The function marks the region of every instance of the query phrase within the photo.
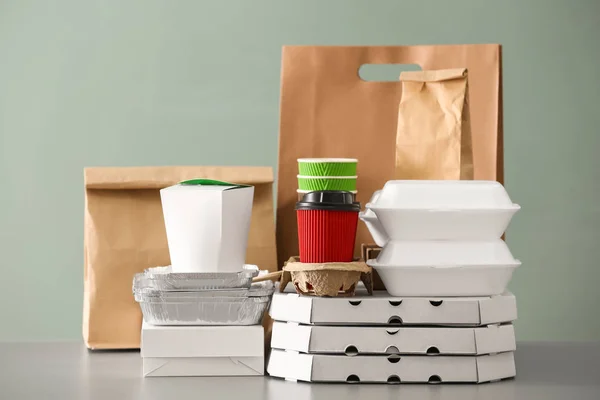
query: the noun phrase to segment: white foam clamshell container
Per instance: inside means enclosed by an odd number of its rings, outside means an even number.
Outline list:
[[[387,182],[373,205],[377,207],[401,209],[422,209],[426,210],[443,209],[469,210],[474,209],[508,209],[517,207],[511,200],[502,184],[495,181],[467,180],[393,180]]]
[[[382,190],[375,192],[364,212],[359,217],[365,222],[377,244],[383,247],[388,240],[486,240],[500,238],[508,226],[513,215],[521,208],[510,200],[504,188],[500,183],[492,181],[399,181],[387,181]]]
[[[267,368],[267,372],[272,376],[293,380],[312,382],[349,382],[396,383],[425,382],[438,383],[451,382],[478,383],[514,377],[516,372],[513,352],[500,353],[491,355],[475,356],[422,356],[418,355],[406,356],[391,355],[387,356],[361,356],[351,357],[340,355],[303,354],[295,352],[273,349],[271,353]]]
[[[514,271],[521,263],[513,257],[504,241],[500,239],[489,241],[389,241],[376,259],[367,260],[367,264],[375,268],[390,294],[396,296],[488,296],[501,294],[505,291]]]
[[[387,354],[456,355],[478,355],[514,351],[516,347],[513,324],[492,325],[481,327],[403,327],[329,326],[305,325],[294,323],[274,322],[272,331],[271,348],[296,351],[304,353],[333,354],[352,356],[356,355]]]
[[[407,267],[421,266],[428,267],[473,266],[518,266],[522,263],[513,257],[506,243],[500,239],[486,241],[397,241],[389,242],[381,251],[376,260],[377,264],[386,266]]]
[[[375,291],[373,296],[360,295],[350,298],[327,298],[303,296],[293,293],[274,293],[270,308],[270,316],[277,321],[294,322],[302,324],[331,325],[391,325],[478,326],[510,322],[517,319],[516,299],[510,292],[498,296],[478,297],[401,297],[390,296],[386,291]]]
[[[374,260],[369,260],[367,264],[376,269],[388,292],[394,296],[408,296],[412,297],[433,296],[461,297],[466,296],[492,296],[504,293],[517,265],[459,266],[446,266],[438,267],[418,266],[404,267],[381,265]]]

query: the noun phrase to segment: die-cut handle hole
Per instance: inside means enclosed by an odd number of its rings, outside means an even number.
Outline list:
[[[432,346],[427,349],[426,353],[430,355],[439,355],[440,353],[439,349],[437,347],[433,346]]]
[[[443,302],[443,300],[430,300],[430,304],[435,307],[436,307],[440,306]]]
[[[361,303],[360,299],[359,301],[349,301],[350,305],[355,306],[357,306],[361,304]]]
[[[389,335],[393,335],[397,334],[400,330],[401,329],[398,329],[394,330],[386,330],[387,334]]]
[[[402,300],[394,301],[390,300],[389,303],[392,306],[396,307],[402,304]]]
[[[399,362],[401,358],[400,356],[396,354],[393,354],[389,356],[388,355],[387,359],[390,363],[394,363],[394,364]]]
[[[348,356],[355,356],[359,354],[357,347],[352,345],[350,345],[345,348],[344,353]]]
[[[433,375],[429,377],[428,382],[429,383],[434,384],[441,383],[442,381],[441,377],[438,375]]]
[[[403,319],[398,316],[393,316],[388,319],[388,324],[393,325],[399,325],[403,323]]]
[[[392,384],[400,384],[401,382],[401,380],[399,376],[395,375],[390,375],[387,379],[387,383]]]
[[[360,382],[360,378],[356,375],[355,374],[351,374],[346,378],[346,382],[351,383],[358,383]]]
[[[400,353],[399,349],[395,346],[388,346],[385,351],[387,354],[398,355]]]

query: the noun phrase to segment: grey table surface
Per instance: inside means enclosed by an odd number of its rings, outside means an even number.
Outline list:
[[[139,353],[134,351],[98,352],[88,351],[81,343],[0,343],[0,399],[159,399],[163,400],[206,399],[377,399],[467,399],[505,400],[518,399],[573,400],[600,399],[600,344],[520,343],[516,353],[517,379],[477,385],[467,384],[443,384],[439,385],[415,384],[394,385],[376,384],[315,384],[290,382],[268,377],[253,377],[143,378],[141,374],[141,359]]]

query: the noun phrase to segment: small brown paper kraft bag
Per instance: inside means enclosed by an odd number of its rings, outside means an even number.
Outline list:
[[[360,78],[359,69],[366,64],[416,64],[423,70],[466,68],[469,73],[469,91],[472,138],[474,179],[503,181],[501,46],[492,44],[469,45],[376,46],[284,46],[282,53],[280,119],[277,197],[277,248],[279,265],[298,253],[297,224],[294,209],[297,198],[298,158],[335,157],[358,159],[357,200],[364,205],[375,191],[381,189],[385,182],[395,178],[396,141],[399,105],[402,97],[402,81],[365,81]],[[354,256],[359,256],[361,243],[372,243],[372,238],[364,224],[359,222]]]
[[[402,84],[402,95],[399,106],[396,145],[395,168],[395,179],[455,180],[464,179],[473,179],[473,161],[468,98],[467,69],[449,69],[445,70],[403,72],[399,77]]]
[[[272,188],[273,174],[271,167],[135,167],[131,168],[85,168],[84,268],[83,336],[87,347],[94,349],[116,349],[139,348],[142,317],[139,305],[135,302],[132,292],[133,275],[150,267],[169,265],[170,263],[159,190],[187,179],[207,178],[254,186],[254,197],[246,259],[246,263],[258,265],[261,270],[277,271]],[[266,317],[265,326],[270,327],[270,321]]]

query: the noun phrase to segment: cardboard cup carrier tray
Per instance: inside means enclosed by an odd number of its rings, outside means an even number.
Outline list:
[[[288,293],[275,293],[269,314],[275,320],[271,344],[272,350],[267,370],[270,375],[291,380],[314,382],[378,382],[387,383],[414,382],[464,382],[479,383],[514,377],[516,373],[513,353],[516,347],[512,321],[517,319],[516,298],[510,293],[497,296],[457,298],[405,298],[391,297],[385,292],[375,292],[374,296],[357,296],[351,299],[337,298],[317,298]]]

